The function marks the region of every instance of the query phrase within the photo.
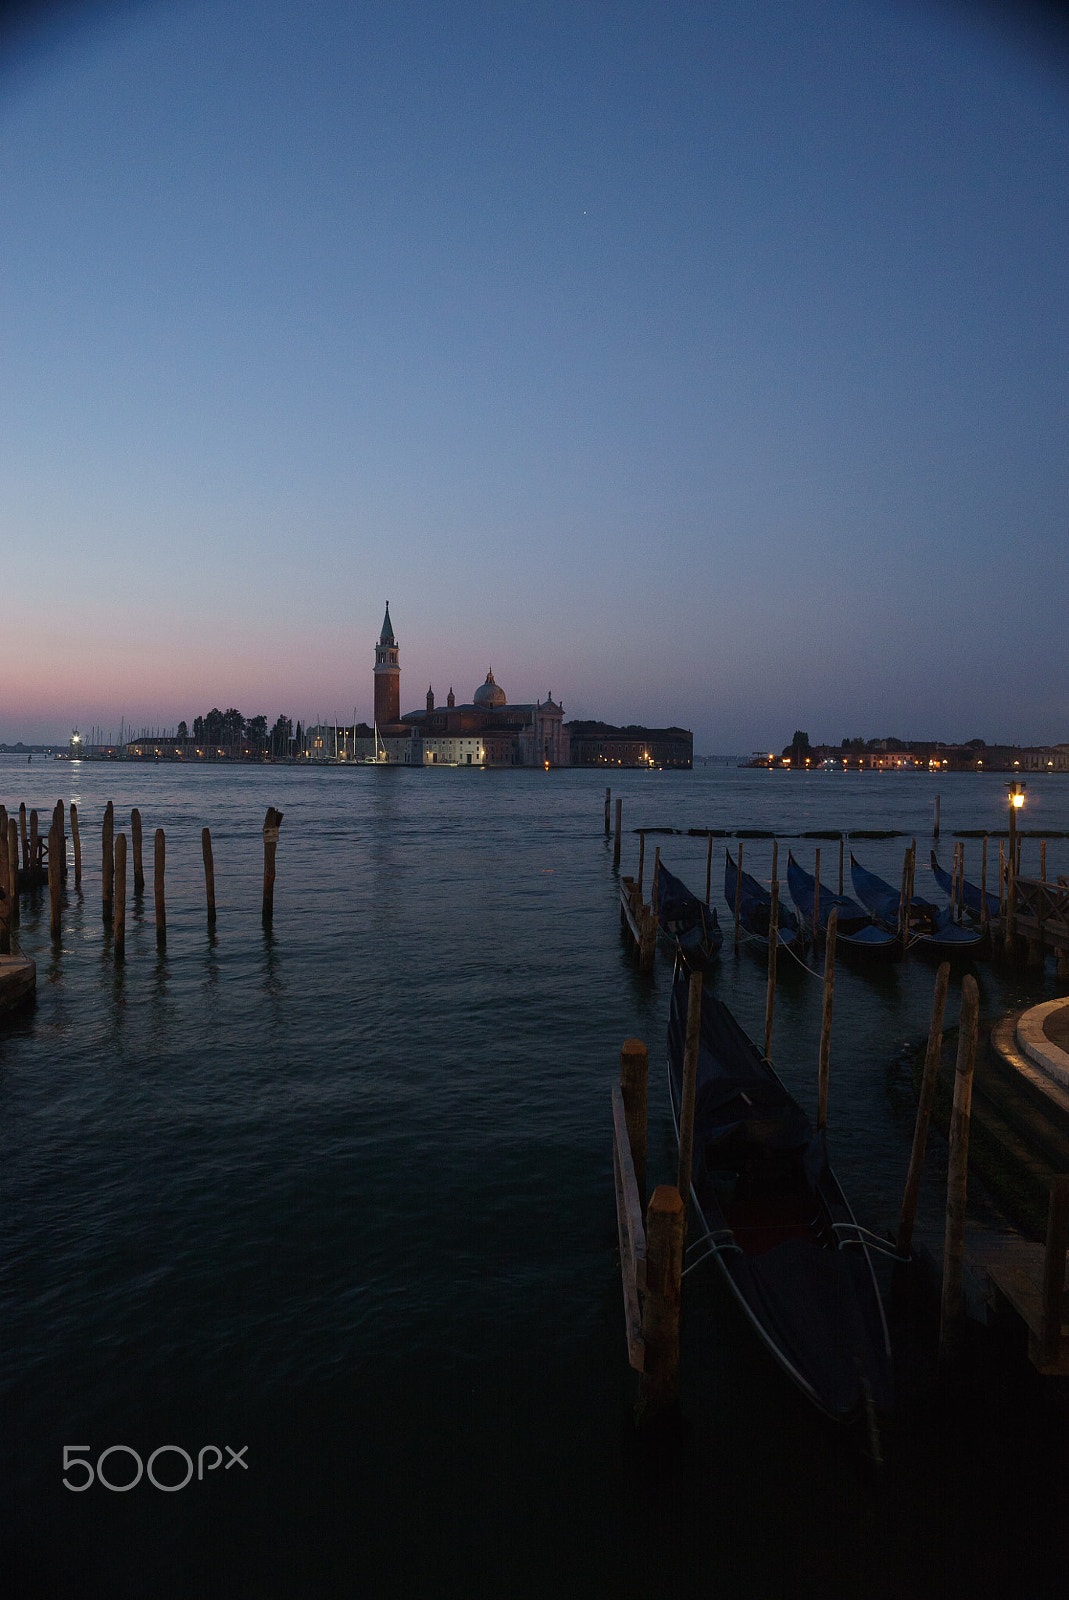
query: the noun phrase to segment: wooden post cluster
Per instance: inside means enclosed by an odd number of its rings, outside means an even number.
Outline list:
[[[957,1354],[963,1306],[962,1290],[968,1157],[973,1076],[977,1044],[979,999],[976,979],[967,973],[963,980],[953,1104],[949,1134],[949,1156],[939,1343],[939,1365],[945,1371]]]
[[[262,921],[264,925],[270,924],[273,916],[273,896],[275,877],[275,857],[283,813],[272,806],[268,808],[263,828],[264,856],[264,867],[262,913]]]

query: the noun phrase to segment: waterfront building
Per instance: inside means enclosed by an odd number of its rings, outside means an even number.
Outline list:
[[[690,769],[693,764],[693,733],[680,727],[651,728],[635,725],[619,727],[595,721],[573,721],[567,725],[571,751],[571,763],[578,766],[667,768]]]
[[[458,704],[451,685],[444,707],[436,704],[433,687],[428,688],[424,707],[401,715],[399,649],[387,604],[383,625],[375,650],[374,681],[375,727],[372,738],[353,742],[356,759],[385,758],[391,764],[499,767],[569,765],[569,738],[563,722],[563,708],[549,693],[544,701],[512,703],[490,669],[484,682],[476,688],[470,702]]]

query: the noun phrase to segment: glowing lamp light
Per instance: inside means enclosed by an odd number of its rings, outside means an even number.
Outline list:
[[[1024,791],[1025,787],[1024,783],[1015,783],[1008,786],[1009,798],[1009,804],[1014,810],[1018,810],[1023,807],[1025,799]]]

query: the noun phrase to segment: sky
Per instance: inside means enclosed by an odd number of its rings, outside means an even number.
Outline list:
[[[400,649],[402,711],[453,689],[466,702],[490,666],[511,700],[555,695],[570,716],[692,728],[697,754],[781,748],[801,728],[816,742],[856,737],[1069,741],[1069,41],[1040,9],[933,0],[134,0],[24,9],[0,56],[0,742],[66,740],[72,728],[171,727],[217,706],[252,715],[371,719],[373,651],[387,599]]]

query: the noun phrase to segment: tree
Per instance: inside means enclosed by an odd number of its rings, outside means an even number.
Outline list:
[[[264,753],[268,736],[268,725],[266,715],[262,714],[247,720],[245,727],[246,740],[250,750],[260,754]]]
[[[203,717],[199,716],[194,719],[193,726],[193,736],[195,740],[203,742],[205,739],[205,723]]]
[[[283,758],[289,753],[289,742],[292,737],[292,720],[280,714],[270,732],[270,745],[272,757]]]
[[[184,741],[188,739],[188,730],[186,722],[184,720],[179,723],[176,736],[179,740]]]

